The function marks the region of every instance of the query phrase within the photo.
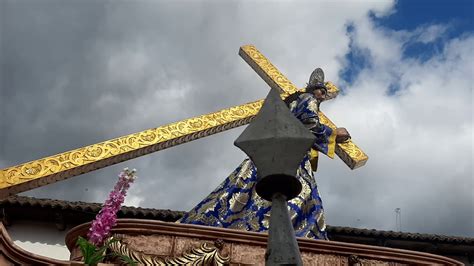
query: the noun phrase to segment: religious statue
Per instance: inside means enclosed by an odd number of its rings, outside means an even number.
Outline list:
[[[322,152],[331,158],[335,156],[335,144],[347,141],[351,137],[345,128],[332,129],[328,126],[320,123],[318,113],[320,104],[325,98],[327,94],[323,71],[318,67],[311,75],[308,84],[304,91],[291,94],[284,100],[291,112],[317,137],[311,149],[302,161],[296,175],[302,185],[302,192],[295,198],[288,202],[289,210],[296,236],[320,239],[327,239],[324,214],[321,200],[313,173],[316,169],[318,152]],[[179,223],[185,223],[238,229],[261,232],[269,230],[269,219],[271,207],[271,202],[264,200],[257,195],[255,188],[257,177],[257,169],[251,160],[247,158],[208,196],[180,219]]]
[[[249,123],[262,107],[263,100],[258,100],[217,111],[134,133],[50,156],[8,167],[0,170],[0,199],[52,183],[151,153],[241,126]],[[239,48],[239,54],[257,73],[270,87],[279,91],[282,97],[292,101],[297,100],[294,112],[298,112],[298,106],[308,106],[316,119],[312,123],[318,121],[332,129],[338,134],[343,136],[343,131],[337,129],[336,125],[320,111],[316,114],[320,100],[316,100],[312,89],[307,90],[313,100],[299,95],[299,89],[289,80],[253,45],[245,45]],[[346,142],[339,138],[334,148],[333,141],[328,142],[326,154],[331,157],[335,154],[352,170],[365,165],[369,157],[349,138]],[[330,82],[325,82],[323,87],[319,85],[321,93],[327,89],[325,100],[335,98],[339,91],[335,85]],[[317,70],[312,77],[309,88],[314,84],[321,83],[324,79],[323,71]],[[249,162],[244,162],[234,175],[241,174],[249,168]],[[311,154],[313,163],[318,162],[313,158],[318,154],[313,150]],[[334,140],[333,131],[329,140]],[[247,202],[239,198],[238,202]],[[315,170],[315,163],[310,170]],[[320,125],[313,128],[322,128]],[[266,224],[266,219],[261,221]],[[293,95],[289,99],[287,95]],[[303,105],[297,105],[300,101]],[[308,169],[305,165],[302,169]]]

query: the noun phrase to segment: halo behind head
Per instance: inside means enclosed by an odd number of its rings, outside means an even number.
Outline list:
[[[327,92],[327,88],[324,83],[324,73],[322,69],[320,68],[316,68],[312,73],[310,76],[310,78],[306,88],[306,92],[312,93],[314,90],[319,89],[325,90],[326,94]]]

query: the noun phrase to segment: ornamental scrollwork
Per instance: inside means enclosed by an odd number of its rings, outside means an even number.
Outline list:
[[[91,171],[157,151],[244,125],[249,123],[258,112],[262,105],[263,100],[249,103],[229,108],[151,129],[69,151],[37,160],[6,168],[0,170],[0,193],[3,197],[31,189]]]
[[[229,108],[151,129],[95,144],[3,169],[0,169],[0,198],[42,186],[128,160],[197,139],[221,132],[250,123],[261,107],[264,100],[257,101]],[[282,98],[300,90],[289,80],[262,54],[252,45],[241,46],[239,53],[242,57],[271,87],[280,90]],[[337,144],[336,153],[347,165],[353,169],[364,164],[368,158],[356,145],[350,141],[343,144]],[[333,83],[325,82],[328,89],[328,99],[336,97],[339,91]],[[320,113],[322,123],[333,128],[337,128],[324,114]]]
[[[285,96],[296,92],[302,89],[299,89],[284,75],[253,45],[244,45],[239,49],[239,54],[257,73],[269,86],[283,92]],[[328,89],[328,94],[326,100],[335,98],[338,94],[339,90],[333,83],[329,82],[325,82],[325,84]]]
[[[220,251],[219,244],[221,243],[210,244],[212,243],[204,243],[186,252],[181,256],[164,258],[154,255],[147,254],[142,252],[131,249],[127,244],[121,241],[117,241],[112,243],[109,247],[111,251],[127,256],[136,262],[141,265],[226,265],[230,260],[230,258],[226,256],[222,256],[219,252]]]

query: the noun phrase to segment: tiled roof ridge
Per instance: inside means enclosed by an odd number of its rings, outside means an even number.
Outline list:
[[[414,233],[379,230],[337,226],[332,226],[328,225],[327,228],[328,233],[346,234],[353,236],[359,236],[376,237],[420,241],[426,240],[447,243],[474,244],[474,238],[470,237],[451,236],[434,234]],[[97,213],[103,205],[99,203],[90,203],[79,201],[71,201],[52,199],[38,198],[14,195],[0,201],[0,207],[5,204],[12,205],[26,206],[48,208],[58,208],[62,210],[74,210]],[[139,218],[140,217],[151,219],[155,218],[165,218],[168,220],[176,220],[182,217],[186,213],[182,211],[164,210],[149,208],[134,207],[128,206],[123,206],[120,211],[122,215]]]
[[[63,200],[31,197],[14,195],[0,201],[0,206],[5,204],[12,205],[26,206],[48,208],[55,208],[63,210],[73,210],[96,213],[99,212],[103,204],[99,203],[91,203],[80,201],[69,201]],[[143,217],[151,219],[154,218],[167,218],[167,220],[175,219],[176,220],[183,216],[185,212],[160,209],[126,206],[122,206],[119,215]]]
[[[360,236],[375,237],[388,238],[404,240],[415,240],[413,241],[427,240],[441,242],[457,243],[470,244],[474,244],[474,238],[472,237],[452,236],[436,234],[417,233],[405,232],[400,232],[388,230],[382,230],[359,228],[348,227],[338,226],[332,226],[328,225],[326,230],[330,233],[334,233]]]

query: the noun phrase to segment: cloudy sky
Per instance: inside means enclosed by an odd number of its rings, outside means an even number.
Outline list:
[[[365,167],[352,171],[338,159],[321,159],[317,179],[327,215],[328,224],[395,231],[395,208],[402,208],[402,231],[468,236],[474,237],[473,124],[474,34],[472,1],[401,1],[310,1],[306,2],[272,1],[137,1],[4,1],[0,2],[1,47],[0,150],[0,168],[6,167],[205,113],[263,98],[270,89],[237,54],[240,45],[253,44],[298,86],[303,86],[314,68],[319,66],[325,70],[327,79],[338,85],[342,92],[338,98],[323,104],[322,109],[337,125],[347,127],[356,143],[371,157]],[[139,178],[130,190],[126,203],[135,206],[179,210],[189,210],[219,184],[246,156],[232,144],[243,128],[239,128],[24,193],[29,196],[102,203],[115,182],[117,173],[125,166],[139,169]]]

